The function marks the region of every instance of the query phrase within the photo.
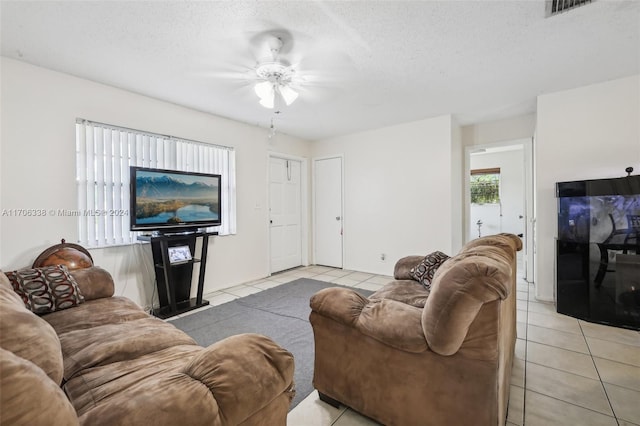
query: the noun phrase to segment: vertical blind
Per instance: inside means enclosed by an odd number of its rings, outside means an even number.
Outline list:
[[[236,234],[236,206],[235,151],[231,148],[114,126],[81,119],[76,119],[76,176],[78,188],[78,220],[79,242],[89,247],[101,247],[128,244],[135,241],[136,233],[130,231],[129,209],[130,205],[129,182],[129,167],[134,166],[217,174],[221,174],[221,211],[223,220],[221,226],[208,228],[222,235]]]

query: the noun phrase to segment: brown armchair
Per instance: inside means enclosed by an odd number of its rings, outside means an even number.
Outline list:
[[[408,257],[400,260],[395,271],[395,279],[368,299],[349,289],[333,288],[322,290],[312,297],[310,319],[315,337],[315,358],[314,385],[323,400],[337,406],[341,403],[386,425],[505,425],[511,370],[516,337],[516,309],[515,298],[516,253],[523,245],[516,235],[503,234],[475,240],[467,244],[460,253],[444,263],[435,273],[430,292],[417,282],[408,279],[408,265],[422,258]]]

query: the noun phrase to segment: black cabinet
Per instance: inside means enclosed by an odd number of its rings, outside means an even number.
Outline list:
[[[556,299],[558,312],[579,318],[588,318],[590,314],[590,309],[589,296],[591,292],[589,276],[590,276],[589,268],[589,244],[561,241],[558,240],[556,245],[557,255],[557,290]]]
[[[208,300],[203,300],[203,290],[209,237],[218,233],[196,232],[191,233],[156,235],[142,235],[137,238],[142,241],[147,241],[151,243],[159,306],[152,311],[153,315],[162,318],[168,318],[209,304]],[[198,271],[197,294],[195,298],[191,298],[191,286],[194,269],[194,265],[199,265]],[[196,258],[196,243],[198,238],[202,238],[201,251]]]
[[[591,243],[580,243],[557,240],[556,247],[556,300],[558,312],[584,320],[640,330],[640,256],[637,252],[625,253],[621,250],[609,250],[601,244]],[[608,258],[607,262],[602,261],[604,257]]]
[[[558,211],[558,230],[556,242],[556,300],[558,312],[589,321],[640,330],[640,176],[630,176],[624,178],[566,182],[557,183]]]

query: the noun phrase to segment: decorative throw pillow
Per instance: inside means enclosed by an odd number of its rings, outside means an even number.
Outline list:
[[[75,280],[69,273],[66,267],[62,265],[56,265],[30,269],[24,269],[6,273],[14,290],[22,299],[28,309],[37,314],[44,314],[72,307],[84,302],[84,298],[81,293]]]
[[[436,271],[446,260],[450,258],[449,256],[439,251],[436,251],[429,254],[417,265],[410,270],[410,274],[413,279],[421,283],[426,289],[430,290],[431,282]]]

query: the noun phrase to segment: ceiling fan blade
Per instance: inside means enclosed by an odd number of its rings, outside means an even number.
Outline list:
[[[218,63],[214,64],[206,64],[197,66],[202,70],[188,72],[189,76],[213,79],[218,79],[238,81],[254,81],[258,78],[255,72],[255,68],[246,64],[222,64]]]
[[[243,72],[219,71],[214,70],[212,71],[202,71],[190,72],[189,75],[197,77],[212,79],[232,80],[237,81],[254,81],[258,80],[258,78],[253,70]]]

